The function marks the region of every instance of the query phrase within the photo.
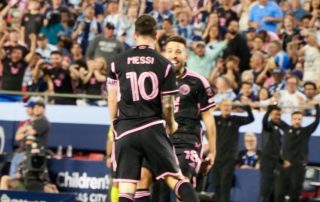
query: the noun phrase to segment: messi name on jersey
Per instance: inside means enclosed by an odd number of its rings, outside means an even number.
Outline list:
[[[146,56],[134,56],[132,57],[128,57],[127,60],[127,64],[154,64],[154,57]]]

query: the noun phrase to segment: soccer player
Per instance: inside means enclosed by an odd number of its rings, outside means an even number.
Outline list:
[[[167,134],[172,134],[177,130],[178,125],[174,119],[174,108],[173,104],[174,96],[178,91],[176,84],[175,74],[170,62],[153,49],[156,38],[156,22],[150,15],[142,15],[135,21],[135,36],[137,47],[116,56],[110,62],[108,73],[108,100],[109,112],[113,127],[115,136],[115,161],[113,164],[116,169],[116,180],[119,184],[119,202],[129,202],[134,200],[134,195],[136,191],[136,184],[139,180],[142,161],[144,157],[150,163],[157,179],[164,179],[171,189],[175,190],[176,194],[185,202],[199,202],[195,191],[190,183],[184,179],[175,157],[171,143]]]
[[[170,137],[174,145],[180,167],[184,176],[190,180],[195,177],[199,170],[202,162],[202,152],[201,152],[203,132],[201,125],[201,119],[203,121],[207,131],[209,146],[209,153],[205,160],[207,165],[207,171],[212,167],[216,153],[215,140],[215,124],[212,110],[215,105],[213,98],[213,92],[209,83],[204,77],[190,70],[186,66],[187,56],[185,39],[179,36],[171,36],[166,42],[165,56],[174,64],[179,92],[175,98],[175,119],[178,123],[179,126],[177,131]],[[136,195],[136,201],[143,202],[148,200],[147,190],[152,180],[152,174],[146,168],[142,168],[142,179],[138,185],[139,191]],[[141,193],[143,190],[144,191],[144,198]],[[166,200],[162,196],[160,200]],[[147,167],[149,167],[148,163],[147,161]]]

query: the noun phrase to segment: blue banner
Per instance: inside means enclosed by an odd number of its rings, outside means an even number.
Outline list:
[[[59,191],[64,192],[71,192],[76,193],[77,197],[76,196],[77,201],[86,202],[106,202],[108,195],[108,191],[111,184],[111,175],[110,171],[106,166],[104,161],[93,161],[75,160],[67,159],[57,160],[53,159],[48,162],[49,169],[49,173],[51,181],[58,186]]]
[[[56,194],[48,193],[32,192],[28,191],[29,192],[23,191],[8,191],[0,190],[0,201],[3,202],[53,202],[74,202],[75,200],[75,194],[67,193],[60,193]]]

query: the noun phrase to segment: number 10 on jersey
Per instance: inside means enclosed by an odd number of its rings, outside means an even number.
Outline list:
[[[130,80],[130,82],[132,94],[133,101],[138,101],[142,98],[144,100],[151,100],[155,98],[158,95],[159,91],[159,87],[157,75],[153,72],[149,71],[150,72],[144,72],[138,76],[136,72],[127,72],[126,74],[126,78]],[[146,84],[151,84],[151,92],[149,93],[146,92]],[[150,82],[146,82],[148,78]]]

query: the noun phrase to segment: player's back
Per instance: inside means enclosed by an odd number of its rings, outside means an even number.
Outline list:
[[[161,95],[176,93],[175,75],[172,70],[171,63],[157,52],[147,46],[139,46],[115,57],[110,64],[110,72],[109,76],[112,75],[118,80],[119,86],[118,106],[119,110],[117,119],[118,121],[125,120],[129,120],[138,122],[135,126],[152,121],[162,119]]]

